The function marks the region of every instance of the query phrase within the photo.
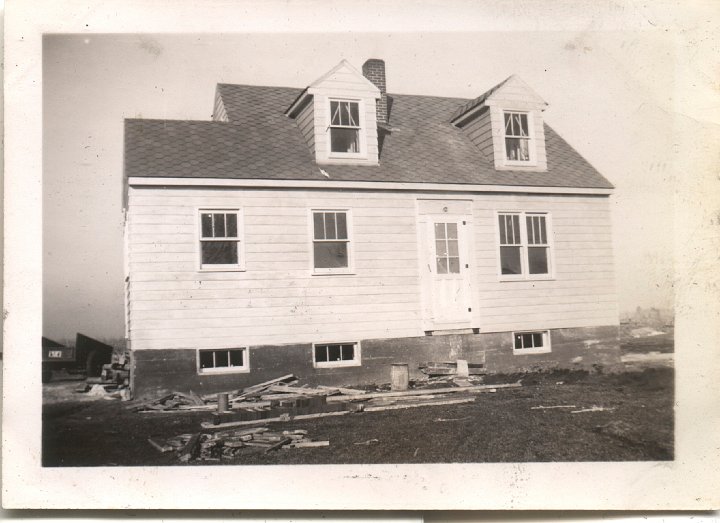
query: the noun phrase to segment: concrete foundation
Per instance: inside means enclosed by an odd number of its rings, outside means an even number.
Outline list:
[[[579,369],[613,371],[621,369],[617,326],[593,327],[550,330],[552,352],[540,354],[514,354],[512,333],[448,334],[410,338],[361,340],[361,365],[352,367],[313,368],[312,344],[250,347],[250,372],[207,375],[199,375],[197,367],[197,351],[190,349],[134,350],[131,380],[134,398],[149,398],[173,391],[207,393],[237,389],[291,373],[307,384],[340,385],[352,385],[368,383],[389,383],[391,379],[391,367],[393,363],[409,363],[410,378],[422,375],[418,369],[418,363],[433,361],[454,361],[461,358],[471,363],[485,361],[488,374],[507,373],[556,369]]]

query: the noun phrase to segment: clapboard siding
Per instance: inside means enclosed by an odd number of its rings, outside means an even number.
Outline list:
[[[417,238],[417,201],[429,195],[398,192],[242,189],[130,187],[128,212],[129,320],[131,340],[135,349],[204,348],[417,336],[422,334],[420,266]],[[561,195],[482,194],[462,196],[471,202],[473,233],[473,289],[476,324],[484,332],[530,329],[598,326],[618,323],[609,206],[605,197]],[[552,222],[554,280],[501,281],[498,276],[497,215],[498,211],[529,211],[548,212]],[[245,271],[205,272],[198,271],[198,209],[242,209],[245,230],[240,239],[245,258]],[[351,250],[354,274],[312,275],[311,209],[349,209],[352,217]]]
[[[296,118],[296,122],[300,131],[305,139],[312,154],[314,154],[315,138],[314,107],[312,102],[311,102],[306,104],[306,105]]]
[[[555,328],[617,324],[617,298],[614,280],[614,267],[609,206],[607,198],[571,196],[518,196],[498,195],[493,198],[478,198],[474,204],[475,223],[485,224],[477,227],[475,241],[479,302],[478,316],[481,322],[481,329],[488,332],[534,328]],[[548,212],[550,219],[554,279],[547,281],[500,281],[497,242],[497,212],[514,210]]]

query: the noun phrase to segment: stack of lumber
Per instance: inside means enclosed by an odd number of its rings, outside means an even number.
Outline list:
[[[130,377],[129,358],[127,355],[123,355],[114,362],[102,365],[102,369],[99,376],[86,378],[85,383],[75,392],[88,393],[92,395],[102,396],[108,399],[118,398],[126,401],[130,399]]]
[[[218,461],[237,458],[249,453],[264,452],[270,452],[285,449],[324,447],[329,446],[329,440],[323,440],[317,441],[307,436],[309,431],[300,429],[280,431],[272,431],[264,427],[239,429],[210,432],[200,432],[193,434],[182,434],[163,441],[156,438],[147,439],[149,443],[160,452],[175,452],[178,460],[182,462],[197,461]]]

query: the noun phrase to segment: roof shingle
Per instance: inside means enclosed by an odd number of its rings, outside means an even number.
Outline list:
[[[245,179],[327,180],[317,165],[294,120],[285,116],[284,112],[303,89],[220,84],[218,88],[230,122],[128,119],[125,124],[125,174],[129,177],[230,178]],[[545,132],[548,167],[547,172],[498,171],[462,131],[449,123],[453,115],[469,102],[465,99],[388,94],[392,102],[391,131],[384,136],[379,166],[322,165],[333,181],[400,182],[561,187],[613,188],[611,184],[546,124]]]

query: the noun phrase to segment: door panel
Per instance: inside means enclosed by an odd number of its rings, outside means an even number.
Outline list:
[[[431,314],[431,322],[434,329],[464,328],[470,326],[472,320],[470,278],[470,263],[468,243],[470,222],[469,216],[445,215],[428,216],[426,239],[428,245],[425,251],[430,257],[427,265],[430,275],[429,296],[430,306],[426,308]]]

